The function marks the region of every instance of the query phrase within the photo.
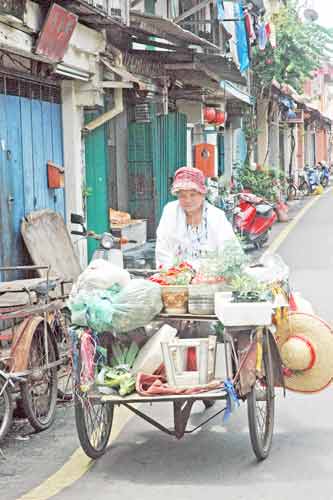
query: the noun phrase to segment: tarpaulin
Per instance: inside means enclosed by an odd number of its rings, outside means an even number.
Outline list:
[[[234,14],[236,19],[237,17],[236,26],[237,50],[241,73],[245,72],[249,67],[250,64],[248,50],[248,43],[245,23],[244,18],[244,13],[243,8],[240,2],[236,2],[234,5]]]

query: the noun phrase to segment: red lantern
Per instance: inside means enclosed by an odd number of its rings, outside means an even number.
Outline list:
[[[216,117],[216,112],[215,108],[205,108],[204,111],[204,120],[209,123],[213,123],[215,121]]]
[[[217,125],[221,125],[224,124],[225,120],[225,113],[222,111],[217,110],[216,113],[215,120],[214,120]]]

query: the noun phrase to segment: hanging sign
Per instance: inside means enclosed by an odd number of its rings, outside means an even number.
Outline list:
[[[72,35],[78,22],[78,16],[71,12],[56,4],[53,4],[49,11],[44,25],[40,33],[35,52],[40,55],[44,56],[56,63],[62,60],[67,49]]]

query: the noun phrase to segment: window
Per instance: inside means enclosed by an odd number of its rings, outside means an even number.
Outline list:
[[[146,13],[151,14],[155,14],[155,1],[157,0],[145,0],[144,4],[145,12]]]

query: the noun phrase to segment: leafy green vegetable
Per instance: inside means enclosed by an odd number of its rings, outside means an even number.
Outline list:
[[[97,384],[112,388],[118,391],[119,395],[124,396],[130,394],[135,391],[136,381],[135,377],[126,366],[117,366],[119,367],[110,368],[106,367],[102,369],[100,373],[97,377]]]
[[[262,302],[271,299],[271,291],[266,283],[259,283],[255,278],[245,275],[239,275],[232,280],[231,284],[233,291],[233,302]]]
[[[112,352],[113,354],[111,363],[114,368],[120,365],[124,365],[131,369],[137,356],[139,351],[139,348],[135,342],[133,341],[129,347],[122,346],[121,344],[114,342],[112,346]]]

